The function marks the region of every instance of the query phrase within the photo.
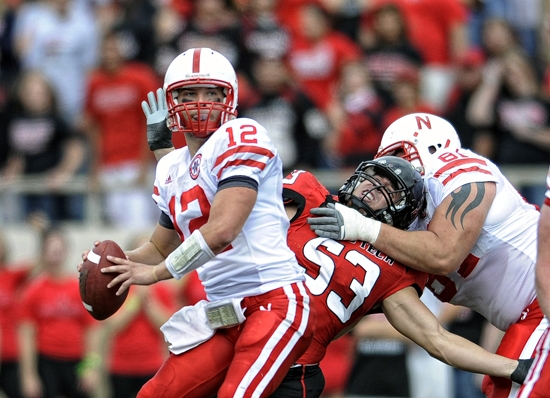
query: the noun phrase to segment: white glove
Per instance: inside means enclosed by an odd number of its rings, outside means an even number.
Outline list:
[[[379,234],[381,227],[381,222],[364,216],[356,210],[343,205],[339,203],[330,203],[324,208],[317,208],[311,209],[311,214],[321,216],[317,217],[307,218],[311,228],[318,236],[325,237],[337,240],[356,240],[365,241],[374,244]]]
[[[153,151],[159,149],[169,148],[173,147],[172,139],[171,138],[172,134],[170,130],[167,126],[166,120],[168,115],[168,110],[166,100],[163,89],[159,88],[156,93],[158,98],[155,98],[155,93],[149,92],[147,96],[148,101],[142,101],[142,108],[147,120],[147,138],[150,150]]]

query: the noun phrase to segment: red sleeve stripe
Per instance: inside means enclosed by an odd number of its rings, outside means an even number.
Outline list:
[[[453,168],[473,163],[481,164],[482,165],[487,166],[487,164],[484,160],[480,159],[466,158],[468,159],[461,159],[453,161],[447,164],[436,172],[433,176],[437,178],[447,171]]]
[[[182,243],[184,240],[184,236],[177,222],[175,215],[176,214],[175,209],[176,202],[175,197],[172,197],[168,205],[169,207],[170,214],[172,215],[173,225],[175,230],[178,234]]]
[[[544,205],[549,206],[550,206],[550,197],[545,197],[544,204]]]
[[[480,168],[476,166],[475,166],[465,169],[461,169],[457,171],[452,173],[443,181],[443,185],[445,185],[451,180],[457,176],[464,173],[473,172],[477,172],[492,175],[492,174],[489,170],[485,170]]]
[[[220,179],[222,174],[224,170],[230,167],[239,166],[243,166],[254,167],[259,169],[262,170],[266,167],[266,163],[265,162],[261,162],[249,159],[237,159],[235,160],[227,162],[217,173],[217,178]]]
[[[154,184],[153,192],[155,195],[160,196],[159,190],[157,186],[155,185]]]
[[[270,159],[276,155],[270,151],[265,148],[260,147],[256,146],[238,146],[226,151],[215,160],[214,168],[220,165],[223,161],[232,156],[238,153],[249,153],[268,157]]]

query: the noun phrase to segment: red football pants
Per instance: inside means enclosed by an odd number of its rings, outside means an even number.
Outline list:
[[[548,326],[538,344],[536,350],[536,354],[534,362],[527,376],[526,380],[520,389],[518,394],[518,398],[547,398],[550,394],[550,330],[550,326]]]
[[[543,320],[543,314],[538,304],[537,300],[527,307],[519,321],[507,329],[495,353],[513,359],[528,359],[534,356],[535,349],[546,327],[546,323]],[[519,386],[511,381],[510,379],[485,376],[482,385],[482,392],[489,398],[507,398],[514,395]]]
[[[246,320],[240,325],[226,329],[218,329],[211,339],[188,351],[178,355],[170,355],[154,377],[145,384],[138,394],[138,398],[206,398],[215,396],[219,398],[240,397],[268,397],[278,386],[292,365],[307,349],[313,336],[314,326],[314,315],[310,306],[310,298],[303,282],[277,289],[259,296],[244,298],[241,304],[245,311]]]

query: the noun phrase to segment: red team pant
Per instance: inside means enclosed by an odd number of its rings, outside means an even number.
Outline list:
[[[518,394],[518,398],[546,398],[550,396],[550,362],[549,358],[550,350],[550,325],[545,331],[537,346],[535,359],[527,376],[526,380],[522,386]]]
[[[495,354],[497,354],[514,359],[528,359],[533,357],[535,349],[546,327],[546,323],[543,319],[543,314],[536,299],[532,304],[527,307],[519,321],[511,326],[507,329]],[[515,395],[511,394],[513,385],[518,386],[509,379],[503,378],[485,376],[483,381],[482,390],[485,395],[489,398],[507,398]],[[549,392],[545,397],[550,397]]]
[[[171,354],[155,376],[144,385],[138,395],[139,398],[194,398],[208,398],[217,395],[218,398],[240,397],[268,397],[278,386],[294,363],[307,349],[313,336],[314,326],[314,314],[310,306],[310,301],[305,285],[300,282],[258,296],[244,298],[241,304],[245,311],[246,320],[240,325],[230,328],[217,330],[213,337],[196,347],[179,355]]]

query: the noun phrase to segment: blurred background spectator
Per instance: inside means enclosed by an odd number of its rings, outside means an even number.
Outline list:
[[[153,376],[163,363],[168,353],[167,344],[159,328],[179,307],[176,303],[176,293],[175,284],[171,282],[159,283],[149,286],[133,286],[124,304],[115,314],[102,323],[102,339],[106,344],[102,345],[103,362],[107,369],[110,388],[110,397],[115,398],[131,398],[135,397],[140,388]],[[138,247],[148,240],[148,236],[139,235],[133,238],[129,246],[130,250]]]
[[[117,31],[110,31],[104,37],[101,49],[101,62],[99,67],[93,71],[88,79],[86,101],[86,110],[83,122],[83,129],[89,137],[91,153],[90,175],[92,184],[103,192],[103,208],[106,222],[124,227],[145,228],[157,221],[158,211],[151,197],[154,174],[154,158],[149,150],[145,137],[146,121],[140,104],[147,97],[147,93],[159,87],[160,81],[148,64],[127,61],[123,52],[123,43]]]
[[[411,113],[422,112],[434,114],[440,113],[427,102],[421,95],[419,70],[414,67],[410,67],[401,70],[397,73],[392,83],[391,88],[394,104],[386,109],[382,117],[381,128],[382,134],[388,126],[396,120],[403,116]]]
[[[415,46],[410,42],[407,31],[406,22],[400,9],[393,3],[387,3],[369,12],[361,30],[360,42],[365,54],[364,58],[366,67],[370,73],[373,82],[386,107],[394,104],[392,92],[392,85],[397,75],[412,68],[419,68],[424,64],[423,57]]]
[[[439,110],[446,101],[454,76],[454,64],[468,49],[467,23],[468,9],[461,0],[417,0],[413,1],[405,0],[375,0],[370,10],[364,15],[367,22],[370,13],[382,4],[394,4],[400,11],[403,16],[404,24],[408,39],[419,52],[423,61],[423,68],[419,70],[420,74],[420,90],[424,101],[434,108]]]
[[[41,212],[52,221],[82,220],[83,214],[83,195],[66,195],[58,192],[79,170],[84,163],[86,150],[83,140],[62,118],[57,106],[57,98],[51,84],[40,71],[25,70],[21,73],[13,91],[13,96],[2,113],[2,122],[0,126],[0,141],[4,142],[8,157],[5,167],[0,170],[4,183],[8,183],[21,176],[45,179],[48,191],[25,194],[22,198],[23,215],[26,219],[35,212]]]
[[[43,231],[40,252],[37,256],[35,266],[41,271],[24,289],[21,301],[21,321],[18,332],[20,355],[21,388],[24,398],[54,398],[60,396],[79,398],[92,397],[98,385],[99,369],[98,357],[99,343],[98,324],[84,308],[79,294],[78,279],[74,273],[69,273],[66,264],[70,244],[65,233],[61,229],[51,228]]]
[[[296,11],[300,18],[300,29],[292,42],[288,57],[292,74],[302,89],[321,110],[326,111],[329,105],[334,102],[335,90],[343,66],[349,62],[359,60],[361,55],[360,47],[348,37],[333,28],[330,14],[320,5],[312,1],[303,5]]]
[[[458,62],[456,75],[456,79],[452,88],[446,105],[443,112],[443,117],[447,119],[455,128],[459,136],[463,148],[468,148],[481,155],[491,158],[493,154],[492,135],[488,132],[478,128],[472,124],[467,116],[468,105],[475,91],[481,83],[483,67],[485,60],[485,56],[480,48],[471,48]]]
[[[323,156],[322,143],[323,139],[329,132],[330,127],[327,119],[304,92],[292,81],[287,67],[282,59],[274,58],[258,57],[252,63],[251,77],[253,90],[246,103],[239,107],[239,114],[244,117],[253,118],[266,128],[281,157],[286,174],[296,168],[317,168],[324,167],[325,161]]]
[[[244,73],[250,78],[252,78],[251,67],[258,58],[271,59],[284,59],[288,53],[290,46],[290,34],[287,28],[281,24],[276,13],[278,0],[250,0],[243,11],[242,22],[243,31],[242,36],[243,52],[241,58],[241,63]]]
[[[490,62],[486,67],[482,82],[476,90],[469,105],[470,122],[477,126],[485,126],[493,132],[494,140],[494,159],[500,165],[533,164],[547,164],[550,157],[550,102],[540,94],[540,85],[534,69],[522,51],[509,51],[503,56]],[[528,202],[539,204],[544,192],[544,188],[539,186],[523,188],[522,192]]]
[[[365,317],[351,332],[355,341],[355,347],[353,364],[348,377],[345,397],[350,398],[375,398],[379,397],[398,398],[411,398],[411,391],[409,371],[407,361],[408,345],[412,342],[396,331],[383,314],[373,314]]]
[[[22,290],[29,281],[33,273],[33,264],[29,261],[15,263],[11,263],[9,243],[5,235],[0,232],[0,330],[1,342],[0,347],[1,359],[0,366],[1,370],[0,375],[0,391],[8,398],[18,398],[22,397],[19,380],[20,380],[19,363],[19,344],[17,336],[17,330],[19,323],[19,302]]]
[[[96,25],[95,16],[89,8],[75,6],[74,0],[39,0],[25,2],[19,9],[15,22],[14,41],[14,46],[23,69],[40,69],[51,83],[58,101],[62,117],[71,127],[75,128],[82,112],[86,90],[86,75],[97,62],[97,48],[99,41],[99,32]]]
[[[325,138],[325,149],[334,162],[344,167],[355,168],[362,161],[366,159],[372,159],[377,152],[382,134],[380,127],[381,117],[384,110],[383,102],[373,85],[368,70],[359,60],[345,65],[342,69],[337,88],[337,96],[327,112],[330,116],[334,127],[334,132]]]

